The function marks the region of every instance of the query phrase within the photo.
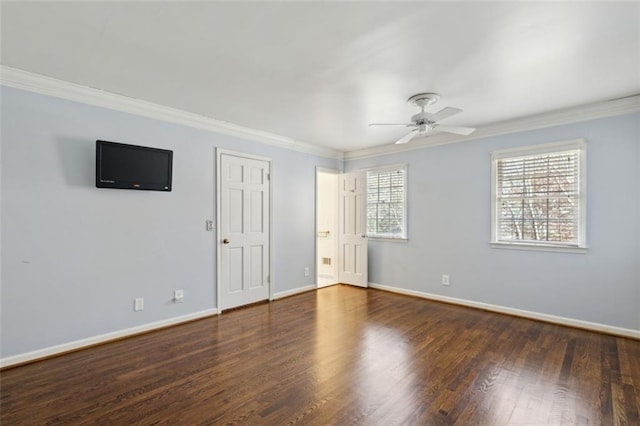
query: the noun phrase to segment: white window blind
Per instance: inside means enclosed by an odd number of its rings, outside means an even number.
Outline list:
[[[367,234],[372,237],[391,238],[406,238],[406,166],[397,167],[367,171]]]
[[[538,149],[525,148],[519,154],[518,150],[494,154],[494,237],[494,242],[573,247],[584,247],[584,219],[583,144],[570,143],[546,145]]]

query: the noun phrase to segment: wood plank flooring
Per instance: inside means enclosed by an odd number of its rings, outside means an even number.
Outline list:
[[[0,420],[2,425],[73,424],[165,424],[178,425],[259,424],[474,425],[640,424],[640,342],[379,291],[342,286],[334,286],[269,303],[232,311],[221,315],[0,372]]]

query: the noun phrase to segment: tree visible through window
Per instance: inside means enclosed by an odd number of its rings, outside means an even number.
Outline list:
[[[584,224],[583,163],[584,142],[579,141],[571,143],[546,145],[538,148],[530,148],[493,153],[494,182],[494,242],[523,243],[580,247],[584,245]]]
[[[405,166],[368,171],[367,176],[367,234],[373,237],[406,238],[406,204],[405,195],[406,173]]]

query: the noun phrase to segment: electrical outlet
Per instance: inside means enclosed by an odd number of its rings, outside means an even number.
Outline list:
[[[450,284],[450,276],[447,274],[443,274],[442,277],[442,285],[447,286],[451,285]]]
[[[305,267],[304,270],[304,276],[309,276],[310,274],[310,272],[309,267]]]
[[[178,290],[174,290],[174,296],[173,300],[175,303],[179,303],[184,301],[184,290],[180,289]]]
[[[134,311],[140,311],[144,309],[144,299],[142,298],[137,298],[135,299],[134,300]]]

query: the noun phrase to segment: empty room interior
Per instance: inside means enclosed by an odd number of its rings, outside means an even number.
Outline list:
[[[354,2],[0,1],[0,424],[203,424],[532,425],[599,424],[640,425],[640,2]]]

